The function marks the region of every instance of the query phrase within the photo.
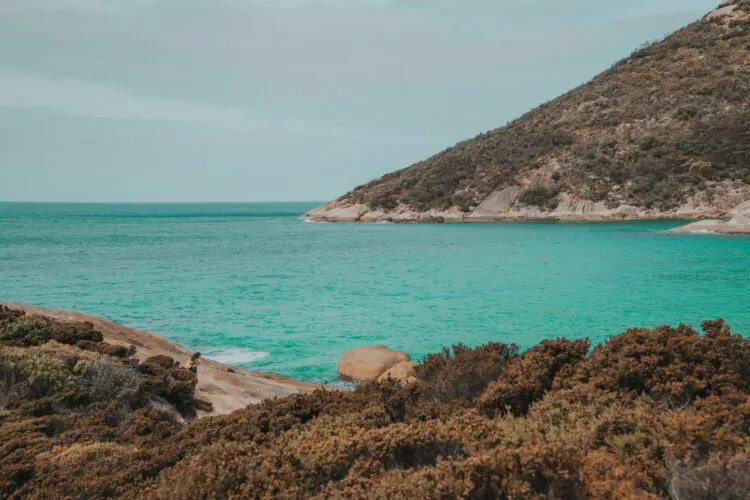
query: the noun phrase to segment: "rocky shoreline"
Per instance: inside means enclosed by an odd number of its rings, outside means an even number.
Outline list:
[[[729,220],[705,220],[694,222],[678,228],[676,228],[671,232],[680,233],[713,233],[733,235],[750,235],[750,202],[746,202],[737,207],[734,212],[734,216]]]
[[[320,222],[399,223],[445,223],[559,221],[614,221],[699,219],[700,221],[675,229],[675,232],[711,231],[729,234],[750,234],[750,201],[744,201],[744,192],[742,196],[728,196],[721,204],[707,205],[688,204],[671,211],[663,211],[644,209],[627,205],[622,205],[614,209],[610,209],[600,203],[579,200],[574,203],[569,200],[563,205],[552,211],[543,211],[537,208],[505,207],[492,206],[484,203],[471,212],[462,212],[457,209],[420,211],[403,206],[390,211],[372,209],[366,205],[335,201],[317,208],[303,215],[304,219]],[[718,219],[732,219],[724,222]],[[498,202],[499,196],[493,200]]]
[[[277,375],[247,370],[205,358],[201,362],[199,369],[198,383],[195,389],[196,397],[213,404],[213,411],[209,412],[198,411],[198,417],[227,414],[264,400],[287,396],[302,392],[311,392],[320,387],[319,385],[295,380]],[[135,357],[141,361],[156,356],[167,356],[182,364],[192,355],[191,351],[175,343],[156,335],[129,328],[99,317],[72,311],[4,301],[0,301],[0,305],[64,322],[91,322],[96,330],[100,331],[108,344],[128,347],[132,345],[136,347]]]

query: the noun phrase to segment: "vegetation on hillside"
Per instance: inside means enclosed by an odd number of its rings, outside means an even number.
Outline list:
[[[623,204],[662,210],[674,209],[699,192],[718,197],[732,186],[750,185],[750,4],[750,0],[732,0],[736,8],[729,17],[700,20],[662,40],[642,48],[587,83],[562,96],[535,109],[506,126],[478,135],[426,160],[370,182],[341,197],[339,201],[366,204],[373,208],[392,209],[402,204],[417,210],[458,208],[470,212],[492,192],[514,186],[524,190],[517,203],[536,206],[549,211],[557,207],[557,195],[564,192],[575,198],[605,203],[611,209]]]
[[[719,320],[704,322],[702,335],[687,326],[629,330],[592,349],[587,340],[550,339],[522,353],[513,345],[493,343],[475,348],[460,345],[426,357],[417,367],[418,382],[407,386],[393,381],[363,385],[352,391],[323,391],[270,401],[228,415],[184,422],[195,410],[192,375],[164,358],[137,364],[123,352],[107,355],[89,324],[60,323],[3,308],[0,321],[0,497],[88,497],[111,496],[163,498],[280,497],[610,498],[744,498],[750,490],[748,440],[750,429],[750,343]]]

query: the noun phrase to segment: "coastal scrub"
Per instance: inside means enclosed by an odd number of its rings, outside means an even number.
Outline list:
[[[476,348],[460,344],[428,356],[414,367],[416,382],[386,380],[366,383],[351,391],[324,390],[261,402],[228,415],[195,419],[194,376],[165,355],[140,362],[91,349],[96,340],[76,340],[74,345],[61,343],[57,332],[90,331],[87,326],[30,316],[4,308],[0,312],[0,491],[0,497],[53,497],[198,498],[202,497],[285,498],[329,497],[568,498],[742,498],[747,490],[746,468],[750,422],[750,343],[720,320],[703,322],[702,333],[688,326],[631,329],[591,349],[588,340],[549,339],[521,353],[516,346],[493,342]]]

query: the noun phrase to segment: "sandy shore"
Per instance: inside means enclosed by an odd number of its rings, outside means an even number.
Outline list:
[[[203,416],[225,414],[269,398],[282,397],[295,393],[312,391],[322,386],[291,379],[276,375],[246,370],[204,358],[199,368],[196,392],[197,397],[211,402],[215,408],[213,412],[199,414]],[[106,342],[113,344],[137,347],[136,357],[141,360],[158,355],[167,355],[182,363],[188,359],[192,352],[181,346],[156,335],[132,329],[99,317],[70,311],[10,302],[0,301],[5,306],[66,321],[89,321],[102,333]]]

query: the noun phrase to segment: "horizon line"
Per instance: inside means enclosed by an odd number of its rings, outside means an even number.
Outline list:
[[[326,200],[287,200],[265,201],[33,201],[11,200],[0,200],[0,204],[252,204],[266,203],[269,204],[294,203],[326,203]]]

